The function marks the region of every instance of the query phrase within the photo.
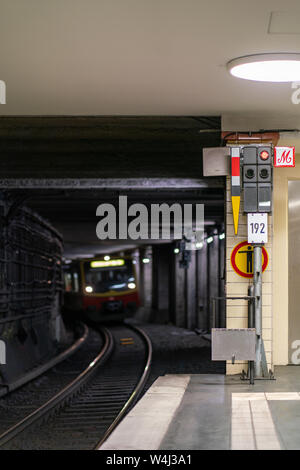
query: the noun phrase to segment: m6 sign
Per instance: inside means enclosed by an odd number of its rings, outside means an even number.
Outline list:
[[[275,147],[274,152],[274,167],[295,167],[295,147]]]

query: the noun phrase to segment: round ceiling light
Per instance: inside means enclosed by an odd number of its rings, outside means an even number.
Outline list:
[[[227,68],[232,75],[239,78],[257,81],[268,82],[289,82],[300,81],[300,53],[274,53],[270,54],[260,54],[247,56],[238,58],[231,61],[227,64]]]

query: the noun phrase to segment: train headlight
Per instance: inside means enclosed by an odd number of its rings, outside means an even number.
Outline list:
[[[93,291],[93,287],[91,286],[87,286],[86,285],[85,290],[87,293],[92,293]]]
[[[128,282],[128,288],[131,289],[135,289],[136,288],[136,284],[134,282],[130,282],[129,284]]]

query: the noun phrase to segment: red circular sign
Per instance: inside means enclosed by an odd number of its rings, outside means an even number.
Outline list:
[[[235,272],[239,275],[246,278],[253,278],[253,268],[251,273],[251,268],[253,261],[252,256],[253,250],[251,250],[252,245],[247,242],[249,241],[244,241],[235,246],[231,254],[231,264]],[[238,254],[245,254],[247,258],[246,265],[246,270],[242,270],[240,262],[236,259]],[[263,260],[262,269],[263,273],[267,267],[268,263],[268,255],[266,250],[263,246],[262,249]],[[247,246],[251,249],[240,251],[242,248]]]

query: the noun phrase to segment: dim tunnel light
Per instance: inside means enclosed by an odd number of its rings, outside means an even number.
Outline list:
[[[198,249],[202,249],[204,245],[203,244],[202,242],[197,242],[196,245],[197,250]]]
[[[231,61],[227,64],[227,68],[232,75],[239,78],[256,81],[267,82],[287,82],[300,81],[300,53],[271,53],[269,54],[260,54],[247,56],[238,58]]]

